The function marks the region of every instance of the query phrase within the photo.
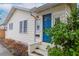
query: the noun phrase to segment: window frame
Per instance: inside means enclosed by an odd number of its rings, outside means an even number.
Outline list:
[[[24,21],[20,21],[19,28],[20,26],[19,31],[21,33],[27,33],[27,20],[22,20]]]

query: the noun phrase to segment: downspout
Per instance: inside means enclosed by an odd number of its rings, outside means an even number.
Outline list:
[[[37,20],[36,16],[31,13],[33,12],[30,12],[32,17],[34,17],[35,21],[35,26],[34,37],[34,42],[36,42],[36,35],[35,37],[36,33],[36,20]]]

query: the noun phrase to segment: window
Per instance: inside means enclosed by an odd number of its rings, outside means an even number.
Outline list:
[[[37,29],[38,31],[40,26],[38,25],[37,25]]]
[[[38,18],[36,21],[36,30],[39,30],[40,28],[40,20]]]
[[[55,25],[59,23],[60,23],[60,17],[56,18],[55,19]]]
[[[13,23],[10,23],[9,25],[9,29],[12,30],[13,28]]]
[[[25,21],[20,21],[20,33],[24,33],[27,32],[27,20],[23,20]]]

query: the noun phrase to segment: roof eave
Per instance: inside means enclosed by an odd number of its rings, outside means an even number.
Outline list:
[[[56,5],[60,3],[48,3],[46,4],[45,4],[37,8],[33,9],[32,8],[33,12],[39,13],[37,12],[39,12],[46,9],[56,6]]]
[[[30,12],[30,9],[22,8],[23,7],[19,7],[15,6],[17,7],[12,7],[9,13],[8,14],[8,15],[5,20],[4,25],[6,25],[7,24],[9,20],[12,16],[16,9],[17,10],[18,10]]]

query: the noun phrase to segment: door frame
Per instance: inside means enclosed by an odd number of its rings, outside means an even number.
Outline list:
[[[42,16],[42,43],[43,41],[44,43],[43,38],[44,31],[43,33],[44,29],[43,25],[44,21],[44,16],[50,14],[51,16],[51,28],[52,26],[52,13],[48,13],[43,15]],[[45,43],[49,43],[47,42],[45,42]]]

